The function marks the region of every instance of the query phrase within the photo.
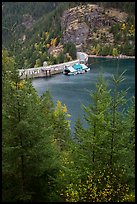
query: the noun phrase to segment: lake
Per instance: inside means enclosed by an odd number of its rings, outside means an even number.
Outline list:
[[[91,69],[89,72],[83,74],[79,74],[74,76],[69,76],[61,74],[58,74],[51,77],[41,78],[37,78],[32,80],[32,83],[38,94],[40,96],[47,90],[49,90],[51,94],[54,103],[56,106],[56,101],[59,100],[63,103],[61,104],[66,104],[68,111],[68,112],[71,116],[70,121],[71,119],[71,125],[72,133],[74,130],[74,126],[75,122],[79,116],[83,122],[83,114],[84,112],[82,108],[82,104],[87,105],[92,102],[89,92],[94,91],[96,82],[99,75],[102,74],[108,84],[109,88],[113,88],[112,87],[111,79],[113,74],[121,74],[125,69],[126,71],[125,75],[126,79],[126,80],[121,83],[120,88],[122,90],[129,88],[126,98],[128,99],[135,95],[135,59],[118,59],[96,58],[89,58],[88,64]]]

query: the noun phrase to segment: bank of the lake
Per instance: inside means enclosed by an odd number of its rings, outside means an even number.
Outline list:
[[[75,76],[68,76],[61,74],[55,75],[51,77],[43,78],[38,78],[33,80],[32,83],[39,95],[42,95],[46,90],[50,91],[55,105],[57,101],[58,100],[62,101],[62,104],[66,104],[68,111],[71,115],[71,125],[72,131],[74,130],[74,126],[76,121],[78,117],[82,119],[83,122],[83,113],[82,104],[87,105],[92,102],[89,92],[91,91],[91,92],[95,90],[95,85],[97,81],[98,76],[101,74],[105,79],[108,84],[110,89],[113,89],[112,85],[111,80],[113,74],[120,74],[125,70],[127,70],[125,74],[126,80],[122,82],[120,86],[120,90],[124,90],[130,87],[126,97],[128,101],[135,93],[135,60],[133,59],[119,59],[93,58],[89,58],[89,62],[88,62],[91,69],[90,71],[84,74],[79,74]]]
[[[89,58],[103,58],[116,59],[135,59],[135,56],[130,56],[124,55],[120,54],[122,55],[116,56],[109,55],[105,56],[92,55],[88,55]]]

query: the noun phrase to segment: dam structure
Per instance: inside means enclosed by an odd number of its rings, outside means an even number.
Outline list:
[[[35,78],[40,77],[44,77],[51,76],[55,74],[63,73],[63,71],[66,65],[67,66],[71,66],[77,63],[87,63],[88,59],[87,55],[85,53],[77,52],[77,59],[75,60],[63,63],[52,65],[47,66],[47,64],[45,63],[43,63],[43,66],[35,68],[21,69],[17,70],[19,71],[19,75],[20,79]]]

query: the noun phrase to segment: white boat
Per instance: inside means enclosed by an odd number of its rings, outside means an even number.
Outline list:
[[[82,66],[82,70],[86,71],[84,72],[90,71],[90,68],[85,65],[86,64],[81,64]]]
[[[82,74],[88,71],[90,71],[90,68],[88,67],[84,64],[77,63],[72,66],[67,66],[69,67],[65,66],[63,73],[66,75],[71,75]]]
[[[75,71],[77,70],[75,69],[71,66],[67,66],[69,67],[65,67],[63,73],[63,74],[68,75],[75,75],[79,72]]]

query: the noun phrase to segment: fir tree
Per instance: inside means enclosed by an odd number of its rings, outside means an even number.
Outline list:
[[[81,151],[81,159],[84,164],[85,168],[92,170],[96,168],[102,164],[103,165],[107,164],[108,161],[107,148],[106,142],[108,137],[108,128],[110,124],[109,119],[110,121],[110,115],[108,114],[110,106],[111,99],[109,95],[109,91],[107,90],[107,86],[104,81],[102,77],[100,77],[98,82],[96,86],[96,90],[94,93],[90,94],[94,102],[87,107],[84,106],[85,113],[85,118],[87,122],[88,126],[88,128],[82,132],[81,133],[76,132],[76,138],[78,138]]]
[[[3,161],[2,165],[3,193],[3,201],[47,201],[50,199],[51,187],[52,186],[50,183],[53,179],[59,170],[59,156],[58,151],[53,142],[53,129],[51,123],[52,117],[51,119],[52,112],[51,108],[53,104],[48,100],[49,96],[48,94],[43,96],[42,101],[39,97],[29,81],[20,81],[18,78],[18,82],[14,80],[6,81],[6,86],[3,87],[4,91],[3,102],[3,125],[2,129],[3,137],[2,143],[3,141],[2,155]],[[5,65],[5,58],[3,58],[3,65],[10,69],[10,64]],[[7,74],[3,76],[3,81],[7,78]],[[43,105],[44,100],[45,101],[44,106]],[[8,74],[11,72],[7,72]]]

